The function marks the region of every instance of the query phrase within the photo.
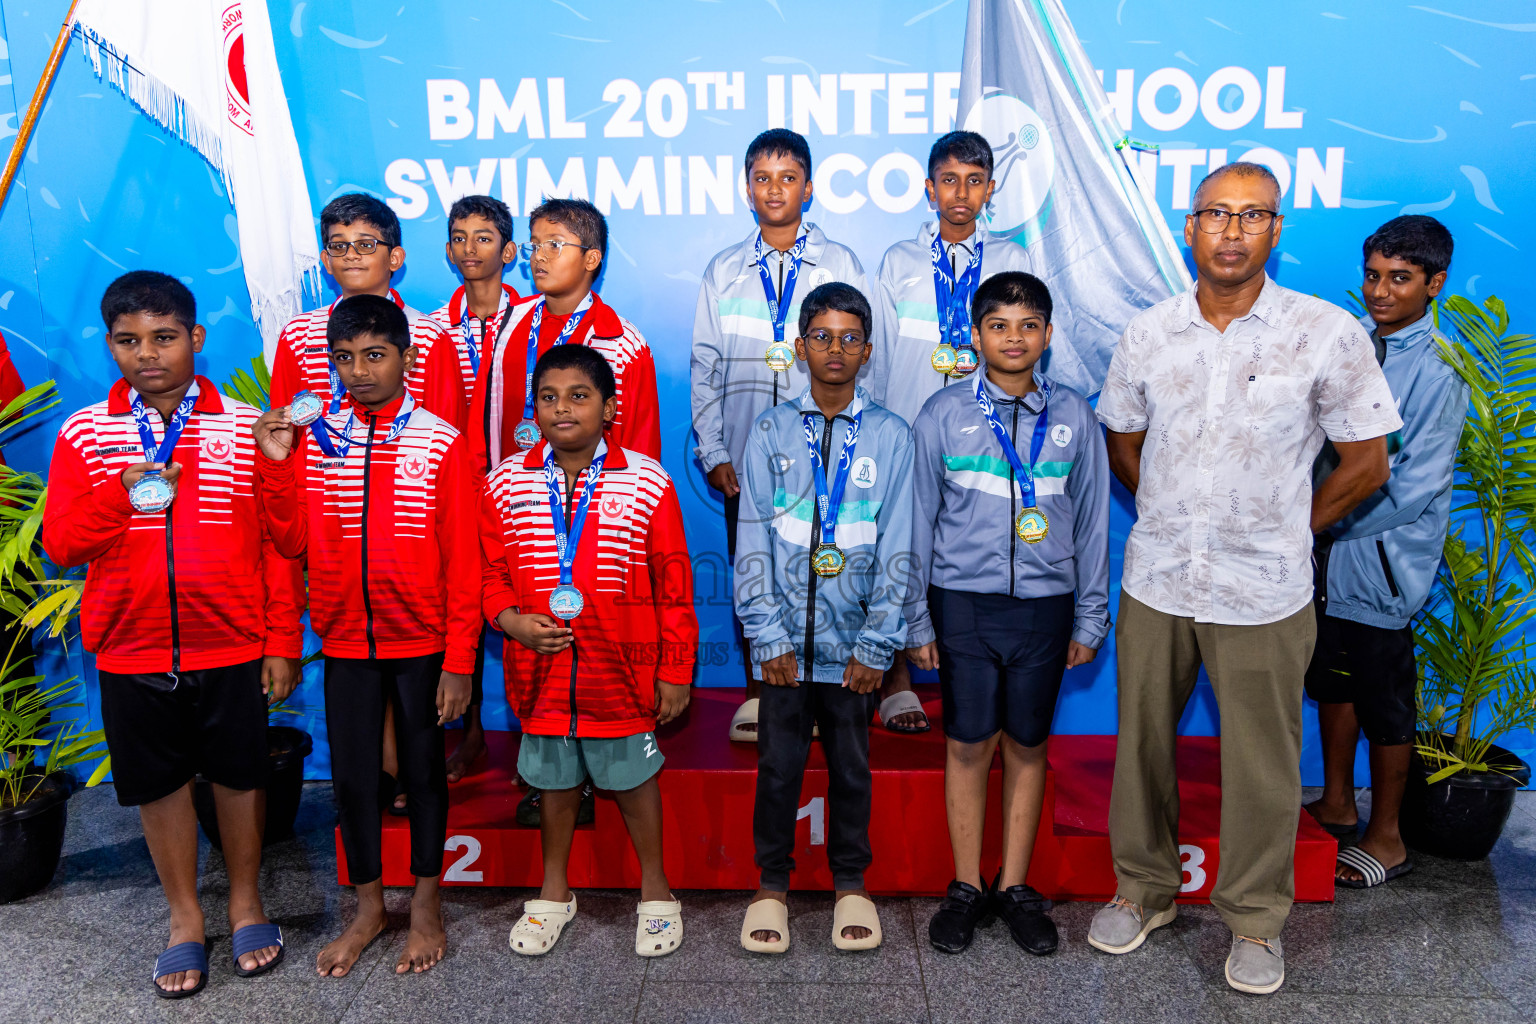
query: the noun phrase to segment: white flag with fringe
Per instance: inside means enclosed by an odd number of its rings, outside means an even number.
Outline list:
[[[80,0],[75,16],[88,57],[96,71],[124,93],[150,117],[196,149],[219,171],[235,209],[244,273],[269,366],[282,325],[302,310],[306,282],[318,293],[319,256],[311,202],[273,46],[266,0]]]

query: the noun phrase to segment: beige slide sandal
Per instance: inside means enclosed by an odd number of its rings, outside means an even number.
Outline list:
[[[755,728],[751,730],[742,727],[746,725],[756,726],[758,721],[759,698],[751,698],[743,701],[731,718],[728,736],[730,741],[736,742],[757,743],[757,734]]]
[[[773,954],[787,953],[790,945],[789,924],[787,904],[775,899],[763,899],[750,904],[745,915],[740,936],[741,945],[748,951]],[[773,931],[781,937],[776,941],[766,942],[754,939],[751,935],[758,931]]]
[[[835,905],[832,932],[832,941],[835,948],[848,951],[870,950],[880,946],[883,938],[877,908],[871,900],[861,895],[851,894],[839,898]],[[868,929],[871,934],[861,939],[844,938],[844,928],[861,927]]]

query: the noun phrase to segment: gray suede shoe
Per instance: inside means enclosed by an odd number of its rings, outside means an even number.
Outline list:
[[[1112,901],[1094,915],[1088,935],[1089,944],[1107,953],[1122,954],[1134,950],[1143,943],[1150,932],[1173,921],[1177,913],[1176,905],[1171,904],[1164,910],[1147,913],[1143,907],[1117,894]]]
[[[1285,974],[1283,950],[1280,938],[1267,939],[1234,935],[1225,968],[1226,980],[1233,989],[1250,994],[1271,994],[1282,986]]]

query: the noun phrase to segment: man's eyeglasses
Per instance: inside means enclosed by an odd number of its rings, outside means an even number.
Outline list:
[[[1277,211],[1252,209],[1234,213],[1223,209],[1211,208],[1197,211],[1193,214],[1200,230],[1207,233],[1219,234],[1225,231],[1230,219],[1235,216],[1244,234],[1259,234],[1269,229],[1277,216]]]
[[[805,339],[809,347],[817,351],[825,351],[829,349],[834,338],[839,341],[843,352],[854,353],[861,351],[866,343],[866,339],[860,332],[850,332],[839,335],[835,335],[823,329],[817,329],[810,332]]]
[[[363,238],[352,241],[332,241],[325,244],[326,251],[332,256],[338,258],[345,257],[349,249],[354,249],[361,257],[373,254],[381,244],[378,239],[368,238]]]
[[[519,250],[525,258],[532,260],[542,251],[548,254],[549,258],[558,258],[565,247],[569,246],[583,251],[594,248],[567,241],[555,239],[539,243],[524,243],[519,246]]]

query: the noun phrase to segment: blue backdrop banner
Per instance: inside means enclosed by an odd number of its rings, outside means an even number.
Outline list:
[[[811,219],[855,251],[872,276],[885,249],[932,215],[922,187],[931,140],[956,125],[967,5],[959,0],[729,0],[719,3],[524,2],[519,4],[268,0],[274,40],[315,210],[339,193],[363,189],[387,198],[402,218],[408,260],[394,284],[414,307],[436,309],[457,284],[444,252],[447,207],[463,193],[486,192],[510,203],[526,241],[526,211],[546,195],[587,196],[609,216],[611,247],[599,291],[650,340],[657,366],[665,465],[678,481],[697,575],[701,685],[738,684],[721,509],[692,456],[688,393],[689,345],[700,274],[712,255],[755,230],[743,188],[742,151],[757,131],[782,124],[808,136],[815,164]],[[1458,240],[1449,289],[1479,299],[1498,293],[1521,322],[1536,308],[1530,241],[1519,227],[1536,213],[1527,164],[1536,138],[1536,77],[1530,5],[1507,0],[1418,4],[1329,0],[1326,10],[1161,0],[1063,3],[1123,132],[1158,148],[1134,153],[1136,183],[1179,238],[1193,186],[1209,168],[1240,158],[1268,163],[1284,187],[1285,237],[1269,270],[1283,285],[1342,302],[1360,283],[1360,241],[1386,218],[1428,212],[1446,221]],[[180,276],[194,291],[210,335],[198,369],[220,382],[259,353],[230,205],[217,173],[93,74],[74,42],[0,221],[0,328],[27,383],[56,377],[64,400],[58,419],[7,446],[12,464],[44,472],[62,416],[102,397],[114,376],[96,306],[105,284],[128,268],[155,268]],[[0,0],[0,131],[13,139],[68,0]],[[1092,665],[1068,673],[1055,728],[1079,734],[1115,731],[1113,642]],[[96,715],[92,666],[77,644],[48,653],[49,670],[86,678],[89,712]],[[296,698],[318,740],[325,737],[317,672]],[[1214,703],[1203,686],[1183,724],[1187,732],[1216,732]],[[1117,491],[1111,542],[1114,578],[1131,516],[1127,495]],[[494,667],[487,690],[489,727],[507,726]],[[1309,724],[1304,777],[1318,779],[1315,728]],[[525,294],[532,289],[520,260],[507,280]],[[311,774],[327,775],[324,743],[318,743]]]

